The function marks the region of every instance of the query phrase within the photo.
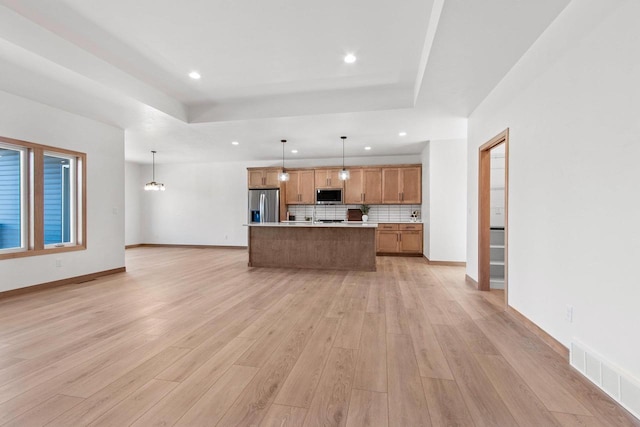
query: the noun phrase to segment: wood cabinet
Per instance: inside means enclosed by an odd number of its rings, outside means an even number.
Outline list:
[[[382,170],[379,168],[358,168],[356,169],[350,169],[350,179],[345,182],[345,187],[344,204],[382,204]]]
[[[285,183],[286,204],[315,204],[315,199],[314,170],[302,170],[300,171],[289,171],[290,180]]]
[[[339,179],[339,175],[340,169],[315,169],[315,189],[324,189],[328,188],[331,189],[344,188],[344,181]]]
[[[421,255],[423,246],[423,228],[422,224],[413,223],[409,224],[379,224],[376,235],[376,253],[397,254],[410,254]]]
[[[280,188],[280,183],[278,180],[279,169],[248,169],[248,186],[250,189],[265,188]]]
[[[293,170],[289,171],[290,179],[287,183],[279,183],[278,176],[282,169],[276,167],[268,168],[248,168],[248,185],[250,189],[273,188],[282,188],[281,198],[287,204],[315,204],[315,189],[343,189],[343,203],[353,205],[366,204],[370,205],[391,204],[421,204],[421,189],[422,169],[420,165],[377,166],[366,166],[349,168],[350,179],[345,181],[339,179],[340,168],[334,167],[313,168]]]
[[[423,246],[423,224],[399,224],[399,232],[400,238],[399,253],[412,253],[422,254]]]
[[[382,204],[421,204],[421,167],[417,166],[412,166],[408,167],[388,167],[382,168]]]

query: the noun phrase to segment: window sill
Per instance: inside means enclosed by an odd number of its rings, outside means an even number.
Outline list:
[[[29,250],[25,251],[15,252],[0,254],[0,260],[9,259],[19,258],[52,254],[77,251],[86,250],[86,245],[73,245],[75,246],[55,247],[46,249],[36,250]]]

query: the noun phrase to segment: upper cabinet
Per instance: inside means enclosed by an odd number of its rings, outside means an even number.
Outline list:
[[[248,186],[250,189],[261,188],[280,188],[280,183],[278,180],[279,169],[248,169]]]
[[[315,169],[315,188],[320,189],[324,189],[329,188],[334,189],[339,188],[343,188],[343,181],[339,180],[339,175],[340,169]]]
[[[351,205],[366,204],[370,205],[391,204],[421,204],[422,200],[421,193],[422,165],[400,165],[398,166],[366,166],[349,168],[350,178],[344,182],[339,179],[340,168],[325,167],[294,170],[289,170],[290,180],[284,184],[278,181],[279,168],[248,168],[248,183],[250,189],[271,188],[282,188],[284,193],[281,197],[288,204],[315,204],[315,197],[316,189],[343,189],[343,203]]]
[[[286,182],[286,204],[314,204],[315,202],[314,170],[301,170],[299,171],[289,171],[289,181]]]
[[[410,166],[408,167],[388,167],[382,168],[382,204],[421,204],[421,166]]]
[[[350,179],[345,182],[345,187],[344,204],[382,204],[382,170],[379,168],[359,168],[357,169],[350,169]]]

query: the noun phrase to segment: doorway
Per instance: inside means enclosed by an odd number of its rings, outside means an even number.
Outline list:
[[[485,291],[504,289],[504,296],[505,308],[507,305],[508,277],[508,176],[509,130],[507,129],[479,148],[479,176],[478,249],[478,290]]]

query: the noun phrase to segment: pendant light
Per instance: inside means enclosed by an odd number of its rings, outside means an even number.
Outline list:
[[[348,180],[350,177],[350,173],[349,171],[345,169],[345,141],[347,137],[345,136],[341,136],[343,148],[342,158],[343,162],[343,166],[341,171],[339,173],[339,179],[343,181]]]
[[[161,183],[155,182],[155,157],[156,151],[151,151],[153,160],[152,161],[152,181],[146,184],[145,183],[144,190],[147,191],[165,191],[165,186]]]
[[[285,161],[284,157],[285,155],[285,146],[286,140],[281,140],[282,146],[282,172],[278,174],[278,181],[283,182],[289,181],[289,173],[286,172],[284,163]]]

